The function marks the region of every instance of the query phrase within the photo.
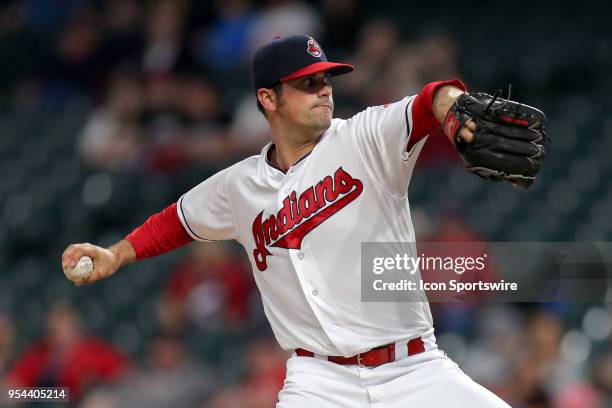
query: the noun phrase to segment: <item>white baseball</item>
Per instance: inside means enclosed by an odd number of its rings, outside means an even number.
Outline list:
[[[91,275],[93,271],[93,262],[91,258],[87,256],[82,256],[79,261],[74,267],[64,267],[64,272],[66,277],[70,280],[76,283],[81,283],[87,281]]]

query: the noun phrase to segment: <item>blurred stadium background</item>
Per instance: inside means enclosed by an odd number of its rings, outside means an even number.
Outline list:
[[[513,84],[513,97],[541,108],[548,114],[552,141],[540,178],[528,192],[486,182],[467,174],[443,136],[431,135],[409,188],[419,239],[447,241],[612,241],[612,32],[609,22],[612,10],[608,2],[462,2],[323,0],[150,0],[4,0],[0,2],[0,373],[4,385],[70,385],[74,404],[83,407],[273,407],[283,380],[286,355],[274,342],[244,255],[235,244],[195,245],[126,268],[109,280],[77,289],[63,277],[59,258],[66,245],[79,241],[110,245],[195,185],[229,163],[258,152],[269,136],[250,89],[248,65],[253,50],[277,34],[309,33],[318,39],[330,58],[356,63],[356,73],[334,81],[337,116],[347,117],[366,106],[385,103],[416,92],[428,81],[459,77],[473,90],[493,91]],[[494,304],[474,306],[433,305],[439,345],[473,377],[516,407],[612,407],[611,293],[599,303]]]

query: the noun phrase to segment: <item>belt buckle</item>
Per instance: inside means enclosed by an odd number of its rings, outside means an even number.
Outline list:
[[[357,358],[358,366],[362,368],[366,368],[366,367],[363,362],[362,353],[358,353],[360,354],[357,354]]]

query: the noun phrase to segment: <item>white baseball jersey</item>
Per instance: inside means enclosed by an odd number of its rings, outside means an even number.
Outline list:
[[[424,292],[413,292],[414,302],[361,302],[361,242],[415,242],[415,237],[409,207],[407,187],[424,138],[407,151],[412,125],[412,104],[415,97],[407,97],[387,106],[371,107],[347,120],[333,119],[330,127],[321,137],[311,153],[292,165],[285,174],[267,161],[270,144],[264,147],[260,155],[248,158],[218,173],[197,186],[180,198],[177,208],[181,222],[194,239],[204,241],[235,239],[243,245],[251,261],[256,283],[261,293],[265,312],[280,346],[285,349],[303,348],[318,354],[352,356],[375,347],[412,337],[432,335],[433,330],[431,314]]]

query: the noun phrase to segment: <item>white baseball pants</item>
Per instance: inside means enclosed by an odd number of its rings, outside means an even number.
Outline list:
[[[309,357],[298,357],[294,354],[287,362],[287,375],[276,408],[402,408],[425,407],[442,408],[446,407],[467,408],[509,408],[508,404],[470,378],[450,359],[440,350],[435,349],[372,368],[339,365],[326,360]]]

